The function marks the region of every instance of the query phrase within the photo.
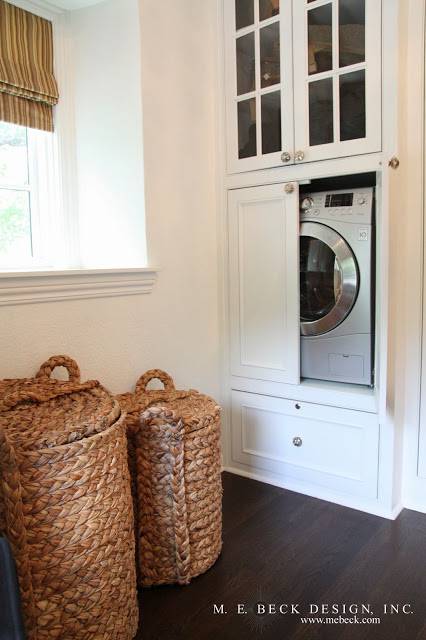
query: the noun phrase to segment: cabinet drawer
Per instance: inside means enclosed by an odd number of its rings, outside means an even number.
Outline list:
[[[377,416],[365,413],[233,391],[232,410],[232,457],[234,461],[247,467],[253,471],[278,474],[281,478],[326,488],[336,492],[371,498],[377,498],[378,455],[379,431]]]

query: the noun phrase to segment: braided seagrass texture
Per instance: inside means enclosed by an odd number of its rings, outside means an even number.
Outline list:
[[[53,356],[43,363],[36,374],[36,378],[40,380],[49,380],[53,371],[57,367],[62,367],[67,370],[70,382],[80,382],[80,372],[77,362],[68,356],[62,355]],[[0,398],[14,389],[16,390],[28,387],[33,388],[35,380],[35,377],[30,378],[8,379],[0,380]]]
[[[3,520],[0,524],[11,544],[17,566],[28,640],[130,640],[136,634],[138,619],[134,557],[134,527],[127,460],[127,444],[124,419],[116,402],[95,380],[80,385],[78,376],[70,376],[71,381],[66,383],[50,380],[47,368],[31,383],[27,379],[20,389],[18,382],[0,385],[0,500],[3,504]]]
[[[139,379],[134,394],[123,394],[117,398],[128,413],[127,420],[130,445],[129,450],[130,464],[134,479],[134,491],[139,579],[144,586],[175,583],[188,584],[191,579],[208,570],[218,558],[222,544],[222,502],[220,424],[220,409],[212,399],[195,391],[177,391],[169,375],[159,370],[150,370]],[[147,390],[148,382],[155,378],[163,382],[165,390]]]

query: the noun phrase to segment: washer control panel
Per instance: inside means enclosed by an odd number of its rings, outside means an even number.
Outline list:
[[[300,206],[301,220],[305,221],[318,219],[325,220],[340,220],[345,222],[371,224],[372,220],[374,197],[374,189],[372,187],[350,190],[345,190],[322,192],[305,194],[301,197]]]

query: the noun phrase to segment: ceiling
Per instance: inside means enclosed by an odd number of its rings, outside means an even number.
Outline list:
[[[79,9],[93,5],[98,4],[105,0],[48,0],[49,4],[53,5],[62,9],[69,10],[74,10]]]

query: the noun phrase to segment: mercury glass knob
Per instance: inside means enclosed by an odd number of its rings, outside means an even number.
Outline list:
[[[305,153],[302,151],[297,151],[295,155],[295,158],[297,162],[302,162],[305,158]]]
[[[283,152],[281,156],[281,159],[283,163],[287,163],[291,161],[291,154],[288,152]]]
[[[294,437],[296,438],[293,438],[293,443],[295,447],[301,447],[303,443],[303,442],[302,438],[298,437]]]
[[[289,195],[294,193],[295,188],[293,183],[287,183],[284,188],[286,194],[290,194]]]

